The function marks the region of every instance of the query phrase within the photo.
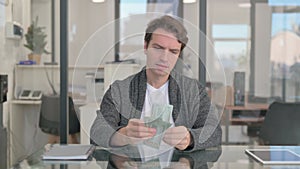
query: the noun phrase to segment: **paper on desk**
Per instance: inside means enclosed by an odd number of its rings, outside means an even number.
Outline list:
[[[63,145],[55,144],[51,146],[50,149],[43,154],[42,157],[43,160],[87,160],[90,155],[91,155],[95,148],[95,146],[93,145],[85,145],[75,144]]]

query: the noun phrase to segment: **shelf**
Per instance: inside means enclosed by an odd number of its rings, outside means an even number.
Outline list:
[[[251,103],[249,103],[244,106],[239,106],[229,105],[225,106],[226,111],[227,110],[232,110],[230,111],[237,110],[244,111],[248,110],[252,111],[257,110],[268,110],[269,104],[261,103],[255,103],[257,104]]]
[[[262,123],[264,121],[264,117],[234,117],[236,118],[231,118],[230,121],[232,124],[239,125],[255,123]]]
[[[41,104],[41,100],[12,100],[11,103],[13,104],[17,104],[32,105],[37,105]]]
[[[17,64],[16,67],[19,68],[26,68],[33,69],[48,68],[53,68],[58,69],[61,67],[58,65],[21,65]],[[88,66],[90,65],[82,66],[83,65],[77,66],[73,65],[68,67],[70,69],[80,68],[78,69],[91,69],[95,68],[96,70],[96,68],[100,69],[104,69],[104,66],[103,65],[95,66]]]

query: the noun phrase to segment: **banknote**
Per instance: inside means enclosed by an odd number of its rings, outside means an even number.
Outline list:
[[[146,117],[144,118],[145,124],[148,127],[157,129],[156,130],[156,135],[151,138],[144,141],[144,144],[154,148],[159,149],[160,145],[162,140],[163,134],[171,125],[169,121],[173,108],[173,106],[171,105],[164,105],[156,104],[152,106],[152,113],[150,117]]]
[[[146,122],[146,126],[150,127],[151,128],[155,128],[156,130],[156,135],[151,138],[144,141],[144,145],[145,144],[147,145],[158,149],[160,145],[164,131],[171,126],[171,124],[167,122],[161,120],[161,118],[159,118],[155,120],[148,123]],[[144,120],[146,121],[146,119]]]
[[[161,117],[163,121],[168,122],[170,121],[170,118],[172,113],[173,107],[173,105],[165,104],[153,104],[152,107],[152,113],[151,117],[156,118],[154,119]]]

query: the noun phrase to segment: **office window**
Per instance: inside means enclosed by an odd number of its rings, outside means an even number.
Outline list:
[[[272,13],[271,50],[270,62],[271,68],[270,67],[271,87],[271,97],[279,97],[287,101],[300,101],[300,90],[299,86],[300,82],[300,52],[299,48],[300,44],[300,11],[298,12],[278,12]],[[286,8],[278,7],[274,7],[274,11],[278,11],[278,8],[282,9],[282,10]]]
[[[249,68],[249,54],[250,44],[249,33],[249,29],[248,25],[240,24],[215,24],[212,28],[212,33],[214,46],[217,54],[224,68],[227,82],[226,80],[227,85],[233,85],[233,77],[234,71],[242,71],[246,72],[247,77],[250,71]]]
[[[271,6],[298,6],[300,5],[300,1],[296,0],[268,0],[268,4]]]

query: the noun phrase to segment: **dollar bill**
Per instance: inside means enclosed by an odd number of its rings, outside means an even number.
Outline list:
[[[145,124],[148,127],[157,129],[156,130],[156,135],[151,138],[144,141],[144,144],[154,148],[159,149],[160,145],[162,140],[163,134],[166,130],[168,128],[171,126],[170,122],[169,122],[173,107],[172,105],[168,105],[156,104],[152,106],[152,113],[150,117],[146,117],[144,118]]]
[[[170,117],[172,113],[173,107],[173,105],[165,104],[153,104],[152,107],[152,117],[156,119],[156,118],[160,118],[161,117],[163,121],[168,122],[170,121]]]

